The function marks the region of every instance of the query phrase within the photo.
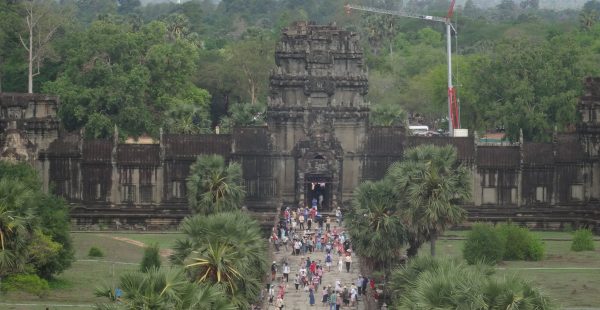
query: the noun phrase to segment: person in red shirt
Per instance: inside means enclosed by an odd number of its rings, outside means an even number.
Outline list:
[[[311,261],[313,262],[311,263],[309,268],[312,275],[314,275],[316,272],[316,263],[315,261]]]

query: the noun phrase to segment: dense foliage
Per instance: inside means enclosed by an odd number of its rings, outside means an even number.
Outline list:
[[[504,249],[506,245],[493,226],[485,224],[474,224],[468,234],[463,249],[463,256],[469,264],[484,263],[493,265],[503,260],[504,254]]]
[[[194,213],[209,214],[221,212],[238,210],[241,208],[245,195],[242,185],[242,175],[241,164],[233,162],[226,164],[224,158],[219,155],[203,155],[198,157],[195,163],[191,165],[187,183],[187,192],[188,204]]]
[[[539,237],[530,232],[527,228],[518,226],[513,224],[502,224],[496,228],[500,237],[505,245],[503,258],[506,260],[527,260],[538,261],[544,259],[545,250],[545,246]]]
[[[120,276],[117,286],[123,292],[118,303],[99,304],[95,308],[100,310],[119,309],[127,310],[148,309],[163,309],[186,310],[196,309],[217,310],[232,310],[236,309],[220,290],[216,286],[198,285],[187,281],[184,270],[179,268],[167,269],[150,268],[147,272],[137,271],[126,273]],[[105,297],[112,301],[116,300],[115,287],[103,287],[96,290],[96,296]]]
[[[463,263],[449,259],[437,259],[429,257],[419,257],[414,259],[407,265],[396,270],[392,274],[390,284],[395,299],[392,309],[480,309],[487,310],[516,309],[536,309],[543,310],[556,308],[552,301],[533,285],[516,276],[510,276],[500,277],[493,274],[493,269],[482,265],[470,266]]]
[[[184,267],[190,280],[201,285],[210,285],[218,288],[224,292],[234,304],[245,310],[257,300],[260,292],[262,280],[267,271],[266,253],[267,253],[266,245],[262,237],[258,223],[247,214],[239,212],[224,212],[206,216],[200,214],[185,219],[181,225],[182,232],[186,235],[184,239],[177,240],[170,260],[175,264]]]
[[[72,245],[69,233],[70,228],[68,214],[68,208],[63,200],[42,192],[41,184],[34,169],[26,164],[12,164],[0,160],[0,278],[20,274],[34,274],[47,279],[61,272],[70,266],[74,258]]]
[[[544,259],[545,247],[543,242],[526,228],[511,224],[503,224],[495,227],[488,224],[476,224],[468,234],[467,239],[463,248],[463,255],[466,261],[470,264],[482,263],[495,264],[503,260],[525,260],[538,261]]]
[[[34,62],[33,90],[61,95],[60,115],[66,128],[74,130],[85,128],[87,137],[108,137],[117,125],[122,135],[158,134],[160,126],[171,132],[190,133],[208,132],[224,119],[221,127],[226,131],[236,112],[230,109],[235,103],[254,104],[267,101],[269,74],[274,65],[274,48],[281,28],[296,20],[311,20],[321,23],[331,22],[359,33],[364,47],[370,80],[370,99],[375,111],[374,124],[397,124],[403,121],[400,108],[414,121],[422,121],[436,129],[445,127],[447,111],[445,36],[442,26],[424,21],[358,12],[344,13],[345,0],[287,0],[223,1],[197,0],[181,3],[152,3],[142,6],[137,0],[63,1],[48,6],[49,0],[0,0],[0,91],[25,92],[28,87],[28,53],[20,39],[27,41],[26,6],[34,3],[47,9],[44,25],[33,33],[49,34],[47,29],[54,30]],[[512,141],[519,139],[522,128],[525,140],[548,141],[554,129],[569,130],[577,120],[575,105],[580,94],[583,76],[600,74],[596,64],[600,58],[600,31],[598,1],[579,1],[580,7],[567,10],[561,1],[528,1],[458,1],[454,22],[459,33],[455,48],[455,83],[458,87],[463,127],[479,130],[504,130]],[[357,0],[352,3],[444,16],[449,1],[405,1]]]
[[[390,183],[385,181],[373,182],[368,181],[358,186],[354,192],[352,206],[345,217],[350,237],[353,242],[353,250],[366,259],[367,264],[372,268],[384,268],[398,262],[401,256],[401,249],[405,242],[406,236],[406,230],[401,218],[401,206],[397,201],[401,201]]]
[[[144,250],[144,254],[142,260],[140,264],[140,271],[146,272],[152,269],[159,269],[161,265],[160,253],[160,249],[157,243],[147,246]]]
[[[594,237],[592,231],[589,229],[579,229],[574,232],[573,239],[571,246],[571,250],[579,252],[580,251],[595,251]]]
[[[437,237],[445,230],[453,225],[459,224],[466,219],[466,211],[459,205],[470,198],[471,186],[468,170],[457,162],[457,152],[453,146],[440,147],[432,145],[423,145],[407,150],[402,161],[394,163],[387,173],[386,178],[392,185],[398,196],[403,198],[406,203],[402,213],[408,233],[408,242],[410,246],[408,250],[408,256],[415,256],[419,248],[424,242],[429,241],[431,245],[431,254],[435,256],[435,246]]]

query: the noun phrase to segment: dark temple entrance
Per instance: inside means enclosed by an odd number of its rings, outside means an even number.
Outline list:
[[[319,211],[331,211],[332,189],[332,179],[330,176],[318,175],[306,175],[305,180],[304,186],[305,192],[305,200],[304,205],[310,207],[313,205],[313,199],[317,201],[318,208]]]

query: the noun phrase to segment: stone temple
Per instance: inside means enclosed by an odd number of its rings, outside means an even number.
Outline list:
[[[229,160],[241,162],[245,183],[247,209],[269,222],[280,205],[308,205],[313,198],[321,199],[325,210],[348,206],[354,190],[361,181],[381,179],[390,164],[401,159],[405,149],[421,144],[452,145],[456,147],[460,161],[471,170],[473,185],[472,201],[465,206],[472,221],[513,221],[537,228],[560,228],[563,224],[586,225],[600,231],[600,78],[585,79],[586,92],[577,106],[582,117],[574,133],[555,133],[552,143],[523,142],[507,145],[480,144],[474,136],[462,138],[410,136],[403,127],[378,127],[369,125],[369,104],[364,98],[368,91],[368,80],[357,35],[331,25],[321,26],[305,23],[298,23],[283,32],[275,52],[276,68],[271,74],[266,126],[237,128],[229,135],[185,135],[161,134],[157,140],[128,143],[117,140],[84,140],[79,133],[66,133],[61,130],[56,114],[59,100],[53,96],[4,93],[0,95],[0,157],[11,160],[27,161],[36,167],[43,179],[46,191],[50,189],[72,203],[72,223],[82,229],[110,227],[154,229],[173,228],[189,213],[186,203],[186,180],[190,166],[200,154],[220,154]]]

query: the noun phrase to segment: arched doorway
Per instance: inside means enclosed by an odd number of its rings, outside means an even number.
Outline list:
[[[305,182],[304,186],[305,192],[305,200],[304,205],[310,207],[316,205],[319,211],[326,211],[331,210],[332,192],[332,178],[330,175],[320,174],[309,174],[305,176]]]

